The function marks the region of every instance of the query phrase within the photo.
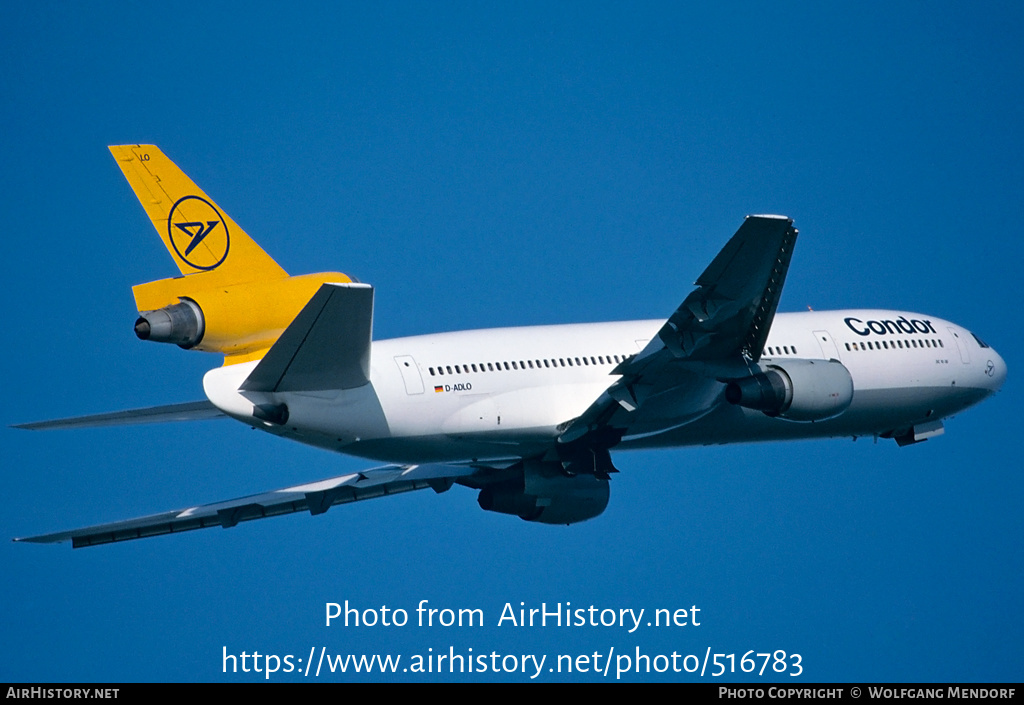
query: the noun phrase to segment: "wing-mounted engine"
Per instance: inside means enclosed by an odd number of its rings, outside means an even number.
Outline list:
[[[725,392],[726,400],[731,404],[763,412],[767,415],[795,421],[820,421],[835,417],[844,412],[852,403],[854,390],[852,377],[846,367],[836,360],[815,360],[793,359],[777,362],[758,364],[761,371],[748,377],[729,380]]]
[[[479,492],[478,503],[484,510],[516,515],[524,520],[549,524],[573,524],[601,515],[607,506],[610,495],[608,479],[591,474],[566,475],[559,462],[525,461],[519,474],[509,480],[486,486]]]

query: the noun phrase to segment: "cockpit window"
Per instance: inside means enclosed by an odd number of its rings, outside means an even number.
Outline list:
[[[971,334],[974,338],[981,348],[989,348],[990,346],[983,341],[977,335],[972,332]]]

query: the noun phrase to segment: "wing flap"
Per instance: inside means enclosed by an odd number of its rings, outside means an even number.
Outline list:
[[[323,284],[240,387],[244,391],[282,392],[356,388],[368,383],[372,332],[373,287],[359,283]]]
[[[232,500],[161,513],[138,518],[38,536],[13,539],[17,542],[50,543],[72,542],[73,548],[77,548],[213,527],[231,528],[242,522],[304,511],[314,515],[326,512],[331,506],[396,494],[414,490],[431,488],[438,492],[448,489],[456,478],[471,476],[475,471],[471,466],[432,465],[385,466]]]

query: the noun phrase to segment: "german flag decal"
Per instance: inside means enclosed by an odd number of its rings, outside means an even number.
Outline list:
[[[439,393],[444,391],[444,387],[442,386],[435,386],[434,389],[435,393]]]

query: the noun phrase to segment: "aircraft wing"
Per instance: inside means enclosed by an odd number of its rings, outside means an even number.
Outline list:
[[[427,465],[385,466],[232,500],[160,513],[144,517],[33,537],[15,538],[15,542],[49,543],[72,542],[73,548],[77,548],[217,526],[230,529],[240,522],[305,511],[313,515],[325,513],[331,506],[431,487],[438,493],[448,490],[456,479],[466,477],[477,472],[473,467],[436,464]]]
[[[640,353],[620,364],[611,374],[622,375],[582,415],[570,423],[558,439],[561,444],[578,443],[589,446],[614,445],[628,429],[643,400],[682,383],[681,371],[686,363],[715,363],[741,360],[745,357],[754,362],[759,360],[773,320],[790,263],[798,231],[792,227],[792,220],[783,216],[754,215],[747,217],[739,229],[695,282],[696,286]]]
[[[118,426],[179,421],[187,421],[204,420],[224,417],[223,413],[209,401],[191,402],[112,412],[61,419],[19,424],[11,427],[28,430],[45,430],[110,426]]]

